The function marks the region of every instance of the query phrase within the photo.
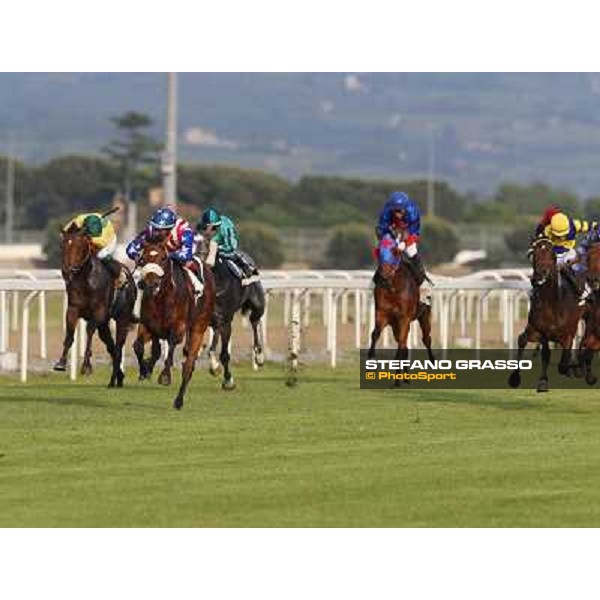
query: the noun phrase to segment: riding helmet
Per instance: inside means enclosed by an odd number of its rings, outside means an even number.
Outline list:
[[[570,223],[569,219],[565,214],[561,213],[556,213],[552,218],[550,223],[552,232],[555,236],[560,237],[564,237],[569,233],[570,227]]]
[[[205,229],[209,226],[219,226],[221,223],[221,216],[215,208],[211,207],[204,211],[201,218],[200,225],[201,229]]]
[[[83,229],[86,234],[92,237],[99,237],[102,233],[103,227],[101,218],[97,215],[93,214],[85,217],[83,224]]]
[[[150,222],[151,226],[156,229],[170,229],[174,227],[177,220],[177,216],[173,210],[169,208],[159,208],[152,216]]]

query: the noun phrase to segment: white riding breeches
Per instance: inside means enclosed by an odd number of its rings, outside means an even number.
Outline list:
[[[578,256],[575,249],[571,249],[566,252],[557,255],[557,265],[564,265],[577,260]]]
[[[411,244],[405,248],[405,252],[409,258],[414,258],[417,254],[418,251],[416,243],[412,243],[414,244]]]
[[[117,240],[115,236],[106,246],[98,251],[97,255],[98,259],[103,260],[108,257],[113,255],[117,247]]]
[[[211,239],[209,242],[209,247],[207,256],[205,262],[209,267],[214,267],[216,260],[218,249],[218,243]]]

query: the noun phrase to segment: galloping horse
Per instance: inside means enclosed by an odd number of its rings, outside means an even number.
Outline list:
[[[522,358],[527,342],[540,343],[542,368],[537,388],[538,393],[548,391],[548,376],[547,372],[551,354],[548,342],[556,342],[563,348],[558,368],[560,374],[571,375],[574,368],[571,362],[571,348],[583,310],[578,304],[578,297],[572,285],[559,271],[553,245],[550,239],[542,237],[533,242],[530,248],[530,254],[532,258],[533,272],[532,280],[533,290],[528,317],[528,321],[524,331],[518,336],[518,361]],[[516,369],[509,378],[509,386],[518,387],[521,382],[520,370]]]
[[[396,358],[401,360],[408,358],[408,347],[407,342],[411,321],[418,320],[422,333],[422,341],[427,351],[430,360],[435,360],[431,348],[431,307],[427,304],[420,302],[419,285],[410,269],[404,262],[400,262],[395,268],[390,265],[385,265],[394,271],[387,278],[390,287],[376,286],[374,290],[375,308],[375,326],[371,335],[371,344],[368,354],[369,359],[374,357],[377,342],[383,330],[387,325],[391,326],[398,346]]]
[[[585,380],[588,385],[593,385],[597,382],[597,378],[593,373],[591,368],[594,352],[600,350],[600,242],[593,242],[589,247],[587,254],[587,279],[592,291],[584,318],[585,322],[585,328],[584,333],[580,347],[579,357],[585,373]]]
[[[149,378],[160,355],[160,339],[167,340],[169,348],[163,371],[158,380],[161,385],[171,384],[171,370],[175,348],[185,339],[184,354],[185,358],[182,368],[182,381],[177,395],[173,403],[174,408],[181,409],[183,405],[184,395],[192,375],[205,332],[210,323],[215,308],[215,282],[210,269],[204,269],[204,290],[202,296],[196,300],[193,286],[187,274],[180,265],[171,260],[163,236],[147,241],[138,262],[141,272],[140,286],[143,291],[140,320],[137,338],[134,344],[134,350],[138,360],[141,379]],[[149,360],[144,360],[144,344],[148,341],[152,341],[152,353]]]
[[[87,341],[81,372],[85,375],[92,373],[91,358],[91,343],[96,328],[112,359],[112,371],[109,387],[122,387],[124,374],[121,369],[122,349],[126,339],[129,327],[133,322],[133,310],[137,294],[135,283],[128,270],[122,266],[122,270],[126,275],[126,282],[120,290],[119,307],[115,302],[115,289],[112,277],[108,270],[97,257],[92,244],[87,235],[74,224],[62,234],[61,246],[62,252],[62,274],[65,281],[68,299],[68,305],[65,317],[66,329],[62,355],[53,368],[57,371],[65,371],[68,352],[73,342],[75,330],[78,321],[81,317],[87,321]],[[113,338],[108,324],[112,317],[116,323],[116,344]]]
[[[211,324],[214,334],[209,351],[210,367],[211,374],[217,375],[223,365],[223,378],[222,387],[226,390],[231,390],[235,388],[234,380],[229,368],[230,359],[229,346],[232,329],[232,321],[236,312],[241,310],[242,314],[248,314],[253,332],[253,350],[255,363],[260,367],[264,365],[264,358],[262,336],[260,321],[264,314],[265,308],[265,293],[260,281],[255,281],[243,287],[241,280],[231,272],[225,261],[218,256],[213,269],[216,287],[216,308]],[[219,339],[221,340],[221,351],[217,362],[216,352]]]

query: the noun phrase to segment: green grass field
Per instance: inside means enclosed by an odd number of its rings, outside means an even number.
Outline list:
[[[348,366],[336,370],[307,366],[296,389],[285,388],[283,368],[271,365],[259,374],[240,367],[237,371],[238,390],[227,394],[204,370],[196,372],[186,407],[180,414],[169,407],[175,391],[151,383],[139,384],[130,378],[124,390],[105,389],[106,371],[88,381],[71,385],[63,375],[37,376],[24,387],[11,378],[0,378],[0,526],[600,526],[600,393],[592,391],[553,391],[543,396],[531,391],[360,391],[356,368]]]

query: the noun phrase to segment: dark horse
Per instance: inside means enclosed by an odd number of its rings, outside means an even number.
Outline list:
[[[256,365],[260,367],[264,365],[264,357],[262,335],[260,322],[265,310],[265,294],[263,286],[259,280],[254,281],[247,285],[243,285],[241,280],[230,271],[225,259],[218,257],[213,268],[216,286],[216,308],[211,324],[214,333],[209,351],[210,373],[217,376],[223,366],[223,378],[222,387],[226,390],[233,390],[235,386],[234,379],[230,371],[230,359],[229,346],[232,330],[232,322],[236,313],[241,310],[242,314],[247,314],[253,330],[253,357]],[[216,354],[219,339],[222,343],[218,361]]]
[[[592,370],[592,362],[594,353],[600,349],[600,242],[593,242],[589,247],[587,254],[587,279],[592,291],[584,318],[585,324],[585,328],[584,333],[580,347],[579,359],[584,369],[586,384],[593,385],[598,381]]]
[[[196,359],[201,348],[205,332],[210,323],[215,308],[215,283],[210,269],[203,269],[204,291],[200,298],[196,298],[192,284],[183,268],[177,263],[171,260],[164,239],[160,236],[155,239],[147,241],[138,262],[141,272],[140,286],[143,291],[137,339],[134,343],[134,350],[138,360],[140,380],[149,378],[157,361],[160,357],[160,340],[166,340],[168,344],[168,352],[163,371],[158,380],[160,384],[167,385],[171,384],[171,370],[175,348],[185,339],[182,379],[178,393],[173,403],[173,408],[182,409],[185,392],[194,371]],[[152,341],[151,358],[144,360],[144,346],[147,341]]]
[[[387,264],[382,267],[386,279],[389,285],[385,287],[377,285],[374,290],[375,308],[375,325],[371,335],[371,345],[368,353],[369,359],[374,357],[377,342],[383,330],[387,325],[391,326],[398,346],[396,358],[402,360],[408,358],[408,347],[407,342],[411,321],[418,320],[422,333],[422,342],[427,350],[429,359],[435,360],[431,349],[431,307],[427,304],[420,302],[419,284],[413,272],[403,261],[396,267]]]
[[[533,288],[527,324],[524,331],[519,335],[517,359],[521,360],[527,343],[540,343],[542,368],[537,388],[537,392],[545,392],[549,390],[547,373],[551,353],[549,343],[556,342],[563,348],[558,368],[559,374],[570,375],[576,372],[571,360],[571,349],[583,310],[578,304],[578,296],[572,285],[565,276],[561,276],[551,240],[543,237],[533,241],[530,250],[533,268],[532,284]],[[509,378],[509,386],[518,387],[521,382],[520,370],[516,369]]]
[[[122,350],[130,326],[133,322],[133,311],[137,293],[135,283],[128,270],[122,266],[122,270],[126,275],[126,281],[119,292],[120,296],[118,306],[115,302],[115,288],[111,274],[97,257],[93,245],[86,234],[74,224],[62,234],[61,246],[62,254],[62,274],[65,281],[68,300],[68,305],[65,317],[66,329],[62,355],[53,368],[57,371],[66,371],[67,355],[72,344],[78,320],[82,317],[87,323],[87,341],[81,372],[85,375],[92,373],[91,358],[91,345],[96,328],[112,359],[112,371],[109,387],[122,387],[124,374],[121,368]],[[112,317],[116,322],[116,342],[111,334],[109,323]]]

